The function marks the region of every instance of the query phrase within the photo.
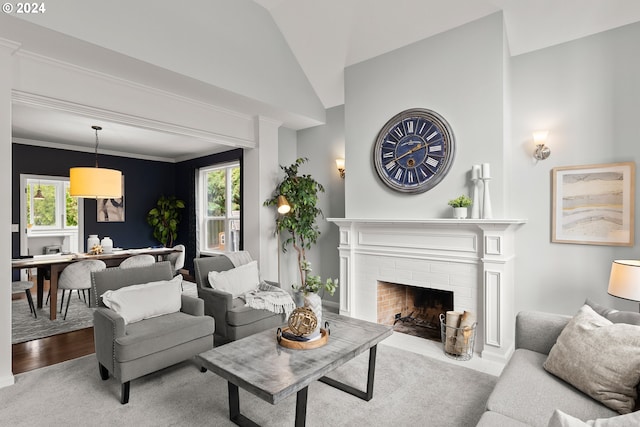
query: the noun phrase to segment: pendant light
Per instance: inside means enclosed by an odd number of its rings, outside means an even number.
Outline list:
[[[78,167],[70,168],[70,194],[72,197],[95,198],[118,198],[122,197],[122,175],[120,171],[111,169],[98,168],[98,131],[103,129],[95,125],[90,127],[95,130],[95,167]]]
[[[33,199],[38,200],[44,200],[45,198],[43,194],[39,182],[38,187],[36,193],[33,197]]]

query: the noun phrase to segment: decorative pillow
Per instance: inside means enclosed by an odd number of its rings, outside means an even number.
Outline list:
[[[637,394],[636,387],[640,381],[640,327],[621,323],[616,324],[597,314],[589,305],[584,305],[562,331],[543,366],[549,372],[557,376],[612,409],[624,414],[633,411]]]
[[[180,311],[181,307],[181,293],[182,275],[178,275],[172,279],[167,281],[159,281],[136,285],[127,286],[114,291],[110,290],[105,292],[102,296],[104,304],[124,318],[125,324],[133,323],[141,320],[159,316]]]
[[[585,304],[589,305],[595,312],[609,320],[614,323],[625,323],[635,325],[640,325],[640,313],[631,312],[627,311],[620,311],[606,307],[596,303],[591,300],[587,298]]]
[[[640,412],[636,412],[628,414],[607,418],[601,418],[584,422],[559,410],[555,410],[548,424],[548,427],[637,427],[640,423]]]
[[[211,287],[232,294],[234,298],[256,289],[260,282],[257,261],[254,260],[248,263],[226,271],[219,272],[213,271],[209,272],[208,277]]]

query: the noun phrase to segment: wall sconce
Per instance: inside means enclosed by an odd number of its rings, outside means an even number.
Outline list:
[[[550,149],[545,144],[547,140],[548,131],[544,130],[545,131],[537,131],[533,133],[534,144],[537,146],[534,152],[533,157],[537,160],[542,160],[547,159],[550,155]]]
[[[291,209],[291,208],[287,200],[284,195],[279,195],[277,201],[277,209],[278,213],[283,215],[289,213]]]
[[[337,158],[336,161],[336,165],[340,175],[340,177],[344,179],[345,177],[345,162],[344,158]]]

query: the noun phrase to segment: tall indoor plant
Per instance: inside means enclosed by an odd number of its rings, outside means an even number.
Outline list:
[[[158,200],[155,207],[150,210],[147,215],[147,223],[153,227],[153,235],[164,247],[172,247],[177,237],[177,231],[181,218],[181,211],[185,206],[185,202],[173,196],[166,197],[163,195]]]
[[[285,172],[285,177],[277,186],[272,197],[264,202],[264,206],[278,206],[278,196],[285,196],[291,210],[285,215],[279,215],[276,219],[276,233],[286,232],[282,245],[282,251],[286,252],[287,246],[291,245],[297,253],[297,259],[300,283],[292,285],[293,289],[304,294],[317,293],[323,290],[333,295],[338,285],[338,280],[328,279],[323,283],[320,277],[311,274],[311,266],[306,257],[306,253],[317,241],[321,233],[316,222],[317,217],[323,215],[321,210],[317,207],[318,199],[318,194],[325,191],[323,186],[314,179],[311,175],[298,173],[300,166],[307,162],[308,158],[299,158],[289,166],[279,166]]]

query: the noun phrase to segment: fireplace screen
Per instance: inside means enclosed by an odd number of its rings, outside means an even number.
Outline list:
[[[440,341],[440,314],[454,309],[453,292],[435,289],[395,284],[384,282],[378,282],[378,306],[377,311],[378,323],[393,325],[394,331],[433,340]]]

